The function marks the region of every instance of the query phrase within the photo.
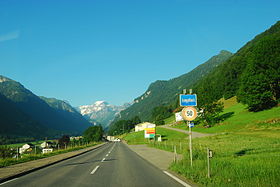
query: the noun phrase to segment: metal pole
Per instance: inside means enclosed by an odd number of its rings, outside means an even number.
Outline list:
[[[192,167],[192,134],[190,125],[190,121],[188,121],[189,131],[189,143],[190,157],[190,164]]]
[[[210,163],[209,152],[209,148],[207,148],[207,160],[208,170],[208,174],[207,175],[209,179],[210,177]]]

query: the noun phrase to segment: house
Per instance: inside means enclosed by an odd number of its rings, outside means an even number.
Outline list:
[[[148,127],[146,126],[153,124],[151,125],[156,125],[149,122],[144,122],[136,125],[135,126],[135,132],[146,130],[144,129]]]
[[[46,148],[42,149],[42,152],[43,154],[53,152],[53,148]]]
[[[109,141],[114,141],[115,137],[113,136],[108,136],[105,138]]]
[[[28,144],[24,144],[20,149],[19,147],[19,153],[21,154],[25,152],[31,152],[35,146],[33,144],[29,143],[26,143]]]
[[[49,148],[53,147],[53,144],[55,143],[48,141],[43,142],[41,145],[40,144],[41,148],[45,149],[43,148]]]
[[[83,138],[84,137],[80,136],[72,137],[74,136],[70,137],[70,141],[77,140],[79,140]]]
[[[177,112],[176,114],[175,112],[175,116],[176,122],[183,121],[184,120],[181,114],[181,112]]]

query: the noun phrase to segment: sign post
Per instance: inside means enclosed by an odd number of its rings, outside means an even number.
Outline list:
[[[192,166],[193,159],[192,156],[192,133],[191,129],[194,125],[194,124],[190,122],[193,121],[197,116],[197,110],[192,106],[197,106],[197,99],[196,94],[192,95],[192,91],[190,88],[190,94],[188,95],[183,95],[185,94],[185,90],[184,89],[184,94],[181,94],[180,97],[180,106],[184,106],[185,107],[182,111],[182,116],[187,122],[189,129],[189,141],[190,159],[190,165]]]
[[[147,138],[155,138],[156,131],[155,128],[155,124],[148,124],[146,128],[145,129],[144,137]]]
[[[214,157],[213,156],[212,149],[211,151],[208,147],[207,149],[207,163],[208,167],[207,168],[208,172],[207,173],[207,177],[210,178],[210,158]]]

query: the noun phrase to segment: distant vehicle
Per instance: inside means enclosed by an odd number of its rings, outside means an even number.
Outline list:
[[[117,138],[113,141],[118,142],[120,142],[120,140],[121,139]]]

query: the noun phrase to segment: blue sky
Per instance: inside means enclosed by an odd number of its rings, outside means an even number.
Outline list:
[[[150,84],[157,80],[167,80],[188,72],[223,49],[235,52],[247,42],[280,20],[280,1],[265,0],[261,1],[231,0],[224,1],[166,0],[108,0],[74,1],[68,0],[28,1],[0,0],[0,74],[18,81],[37,95],[67,100],[74,106],[93,103],[98,100],[105,100],[112,104],[118,105],[131,101],[145,92]]]

